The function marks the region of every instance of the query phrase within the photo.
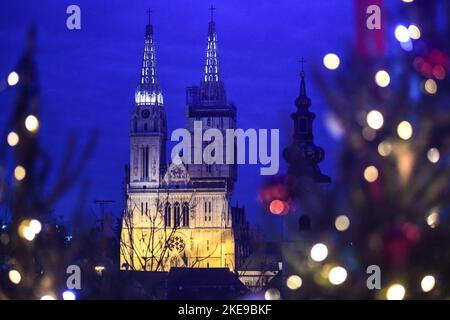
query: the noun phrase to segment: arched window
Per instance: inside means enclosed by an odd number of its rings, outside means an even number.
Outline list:
[[[174,204],[174,226],[175,228],[180,226],[180,205],[178,202]]]
[[[183,203],[182,212],[182,223],[183,227],[189,227],[189,204],[186,202]]]
[[[170,227],[171,225],[171,207],[169,203],[167,203],[165,207],[165,217],[164,215],[165,225],[166,227]]]

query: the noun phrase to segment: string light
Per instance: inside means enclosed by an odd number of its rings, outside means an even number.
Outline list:
[[[366,121],[370,128],[377,130],[381,128],[383,126],[384,120],[383,115],[377,110],[372,110],[367,114],[366,119]]]
[[[13,269],[9,271],[8,276],[11,282],[15,284],[19,284],[21,280],[21,275],[19,271]]]
[[[283,213],[284,212],[286,207],[283,201],[279,200],[274,200],[270,202],[269,208],[270,212],[275,215],[279,215]]]
[[[67,290],[62,293],[63,300],[76,300],[76,296],[74,292]]]
[[[378,179],[379,173],[377,168],[373,165],[368,167],[364,170],[364,177],[366,181],[371,183],[376,181]]]
[[[428,94],[433,95],[437,92],[437,84],[435,80],[433,79],[426,79],[428,80],[424,81],[424,89]]]
[[[35,132],[38,130],[39,126],[39,122],[37,118],[33,115],[28,115],[25,121],[25,126],[27,130],[31,132]]]
[[[16,146],[19,142],[19,137],[17,133],[12,131],[12,132],[9,133],[7,137],[7,141],[8,145],[12,147]]]
[[[32,232],[37,235],[41,231],[42,227],[41,223],[38,220],[34,219],[30,221],[29,226],[31,228]]]
[[[400,138],[404,140],[407,140],[411,138],[413,134],[413,129],[411,125],[408,121],[401,121],[397,127],[397,133]]]
[[[382,141],[378,146],[378,152],[381,156],[386,157],[390,155],[392,151],[392,144],[387,141]]]
[[[439,214],[438,212],[434,210],[427,216],[426,221],[429,227],[433,229],[437,227],[439,225],[440,219]]]
[[[384,70],[380,70],[376,73],[375,77],[375,81],[378,86],[382,87],[386,87],[389,85],[390,81],[390,75]]]
[[[438,162],[440,158],[440,154],[438,149],[436,148],[432,148],[428,150],[427,155],[428,160],[432,163],[436,163]]]
[[[434,289],[436,281],[435,280],[434,276],[430,275],[425,275],[421,281],[421,285],[422,291],[427,292],[425,293],[429,292]]]
[[[400,284],[397,283],[393,284],[387,289],[386,298],[389,300],[403,300],[405,296],[406,292],[405,287]]]
[[[265,296],[264,294],[266,300],[279,300],[281,296],[279,290],[275,288],[271,288],[267,290],[266,289]]]
[[[19,166],[16,167],[14,171],[14,175],[17,181],[20,181],[24,179],[26,175],[26,171],[24,167],[19,165]]]
[[[292,290],[296,290],[300,288],[302,285],[302,280],[300,276],[296,275],[292,275],[290,276],[289,276],[286,282],[287,287]]]
[[[311,249],[310,253],[312,260],[317,261],[315,262],[320,262],[324,260],[325,260],[328,255],[328,249],[326,245],[322,243],[316,243]]]
[[[338,68],[340,64],[340,60],[338,56],[336,54],[332,53],[329,53],[325,55],[323,59],[323,63],[326,68],[330,70],[334,70]]]
[[[340,266],[336,266],[331,269],[328,275],[328,279],[331,284],[335,285],[339,285],[343,283],[346,279],[347,277],[347,273],[346,269]]]
[[[14,71],[9,74],[7,79],[8,85],[12,86],[16,85],[19,81],[19,76],[17,72]]]
[[[350,221],[348,217],[345,215],[339,215],[335,220],[335,226],[337,230],[342,232],[347,230],[348,229],[350,225]]]
[[[405,26],[401,25],[400,25],[396,27],[395,32],[395,36],[398,41],[404,43],[409,41],[410,39],[410,35],[409,31]]]
[[[421,32],[418,26],[417,26],[413,24],[408,27],[409,37],[412,39],[416,40],[420,38],[421,36]]]

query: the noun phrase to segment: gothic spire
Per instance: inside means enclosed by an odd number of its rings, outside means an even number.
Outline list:
[[[219,68],[217,44],[217,37],[216,26],[213,15],[215,9],[212,5],[209,9],[211,12],[211,19],[208,25],[208,30],[206,54],[206,58],[204,70],[204,75],[200,87],[200,100],[203,105],[226,105],[226,96],[223,83],[220,77]]]
[[[150,20],[150,15],[153,11],[149,10],[147,11],[149,20],[146,29],[144,47],[144,51],[141,72],[141,78],[135,93],[135,103],[138,105],[163,105],[163,98],[160,86],[159,85],[156,73],[156,64],[155,49],[153,35],[153,26]]]

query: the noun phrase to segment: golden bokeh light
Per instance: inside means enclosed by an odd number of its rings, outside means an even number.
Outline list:
[[[397,127],[397,133],[400,138],[404,140],[407,140],[411,138],[413,134],[413,129],[411,124],[407,121],[401,121]]]
[[[364,177],[366,181],[371,183],[376,181],[378,179],[379,173],[377,168],[373,165],[368,167],[364,170]]]
[[[379,154],[384,157],[386,157],[390,155],[392,151],[392,145],[390,142],[386,141],[381,141],[383,142],[380,142],[377,149]]]
[[[335,226],[337,230],[342,232],[347,230],[348,229],[350,225],[350,221],[348,217],[345,215],[339,215],[335,220]]]
[[[292,275],[290,276],[289,276],[286,282],[287,287],[292,290],[296,290],[300,288],[301,287],[303,282],[301,277],[297,275]]]
[[[380,70],[376,73],[375,77],[375,81],[378,86],[382,87],[386,87],[389,85],[390,81],[390,76],[388,72],[384,70]]]
[[[329,282],[334,285],[339,285],[343,283],[347,278],[347,273],[346,269],[340,266],[335,266],[337,267],[333,267],[329,272],[328,277]]]
[[[431,275],[425,275],[421,281],[421,285],[422,291],[427,293],[428,292],[432,291],[434,289],[436,282],[435,277]]]
[[[396,284],[392,284],[387,290],[386,295],[387,300],[403,300],[406,294],[406,292],[405,288],[401,284],[395,283]]]
[[[7,137],[7,141],[8,145],[12,147],[16,146],[19,142],[19,137],[17,133],[12,131],[12,132],[9,133]]]
[[[382,113],[377,110],[372,110],[370,111],[369,111],[366,117],[366,121],[370,128],[377,130],[381,128],[383,126],[384,120]]]
[[[323,59],[323,63],[326,68],[330,70],[334,70],[338,68],[340,64],[340,60],[338,56],[336,54],[332,53],[329,53],[325,55]]]
[[[24,179],[26,175],[26,171],[24,167],[19,165],[15,168],[14,173],[15,179],[18,181],[20,181]]]
[[[29,115],[25,120],[25,126],[28,131],[32,132],[36,132],[39,128],[39,122],[36,116],[32,115]]]
[[[9,271],[8,276],[10,281],[15,284],[19,284],[22,278],[20,272],[16,270],[13,269]]]
[[[317,243],[311,248],[310,255],[313,261],[320,262],[324,260],[325,260],[328,255],[328,249],[326,245],[322,243]]]

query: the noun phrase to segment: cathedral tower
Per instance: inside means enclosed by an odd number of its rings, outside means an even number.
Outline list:
[[[150,16],[146,29],[140,80],[135,92],[135,105],[131,117],[130,139],[131,143],[130,176],[130,188],[152,188],[159,187],[163,175],[166,169],[166,152],[167,132],[166,117],[164,109],[163,97],[156,73],[156,62],[153,32],[153,26],[150,22]]]
[[[187,126],[193,136],[195,123],[201,122],[203,132],[208,129],[213,128],[221,131],[224,138],[225,136],[225,129],[236,129],[236,109],[234,105],[228,103],[223,81],[220,74],[216,25],[213,14],[215,8],[211,6],[211,17],[208,27],[205,62],[203,76],[200,85],[187,88]],[[206,163],[189,165],[189,172],[192,179],[206,179],[217,178],[225,181],[228,188],[231,191],[237,178],[237,168],[236,164],[226,164],[225,157],[228,148],[232,148],[234,146],[227,146],[224,140],[224,149],[222,154],[224,155],[223,163],[207,164]],[[199,150],[193,150],[193,152],[202,152]],[[233,149],[228,151],[235,153]],[[203,147],[209,143],[205,142]]]

